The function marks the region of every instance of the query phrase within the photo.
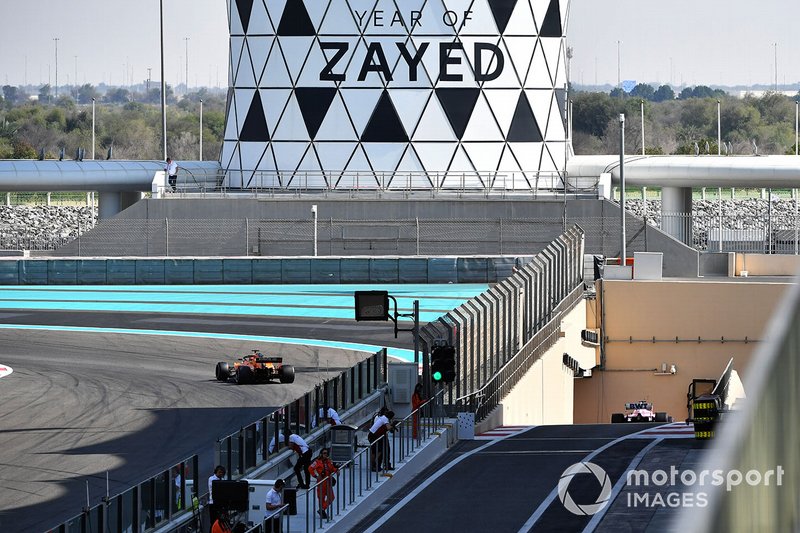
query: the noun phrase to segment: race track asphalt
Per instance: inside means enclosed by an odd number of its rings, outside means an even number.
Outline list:
[[[211,468],[214,442],[304,394],[322,380],[354,365],[369,353],[326,347],[197,337],[14,329],[0,329],[0,364],[10,366],[14,373],[0,380],[0,518],[0,531],[7,533],[43,531],[80,513],[86,502],[87,481],[91,505],[97,504],[106,491],[106,474],[112,496],[196,452],[201,458],[201,480]],[[352,322],[270,318],[268,322],[251,317],[129,313],[13,311],[0,314],[3,324],[42,324],[200,331],[223,331],[254,335],[313,335],[353,340],[392,341],[391,328],[386,323],[373,326]],[[256,348],[281,357],[296,366],[297,376],[293,385],[270,384],[242,386],[214,381],[214,363]]]

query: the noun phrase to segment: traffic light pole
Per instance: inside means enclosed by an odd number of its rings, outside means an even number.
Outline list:
[[[389,315],[389,317],[394,323],[394,334],[396,339],[399,331],[407,331],[412,332],[414,343],[414,362],[419,365],[419,300],[413,300],[413,313],[399,313],[397,301],[393,296],[389,295],[388,296],[394,304],[394,313]],[[413,318],[413,327],[409,329],[398,328],[398,318]],[[423,367],[427,365],[427,361],[424,360]],[[425,375],[424,367],[423,369],[423,375]]]

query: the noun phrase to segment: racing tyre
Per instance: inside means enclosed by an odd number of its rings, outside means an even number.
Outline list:
[[[280,383],[288,384],[294,382],[295,376],[295,370],[293,366],[289,365],[284,365],[279,368],[279,375]]]
[[[655,421],[656,422],[667,422],[668,418],[667,413],[665,412],[656,412]]]
[[[215,374],[217,381],[227,381],[230,376],[230,372],[229,368],[228,363],[224,362],[218,362],[216,366]]]
[[[252,369],[248,366],[239,366],[236,370],[236,383],[241,385],[244,384],[251,384],[254,380],[254,374]]]
[[[613,413],[611,419],[611,423],[624,423],[625,421],[625,417],[623,413]]]

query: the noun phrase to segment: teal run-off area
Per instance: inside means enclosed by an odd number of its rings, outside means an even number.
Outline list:
[[[433,321],[488,289],[487,284],[388,284],[384,285],[219,285],[65,286],[0,286],[0,309],[158,313],[273,316],[330,319],[354,319],[354,292],[358,290],[385,290],[397,300],[399,313],[412,313],[414,299],[420,301],[420,319],[422,323]],[[0,323],[0,328],[31,329],[58,329],[89,332],[93,331],[211,337],[218,338],[248,338],[259,341],[291,343],[376,351],[378,346],[329,341],[186,332],[73,327],[4,325]],[[410,361],[414,355],[408,350],[390,349],[390,354]]]

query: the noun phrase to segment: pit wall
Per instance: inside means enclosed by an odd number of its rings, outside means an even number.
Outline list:
[[[615,281],[605,280],[597,284],[597,299],[591,302],[586,317],[586,328],[598,326],[604,342],[603,349],[596,348],[597,363],[603,366],[594,369],[591,378],[578,380],[575,385],[574,423],[608,423],[614,412],[623,412],[625,403],[644,399],[653,403],[655,411],[665,411],[677,421],[687,418],[686,393],[693,378],[718,379],[731,356],[747,391],[751,358],[763,337],[766,324],[791,284],[783,283],[708,281]],[[676,370],[674,374],[669,371],[673,364]],[[662,364],[666,364],[666,372],[662,372]]]

